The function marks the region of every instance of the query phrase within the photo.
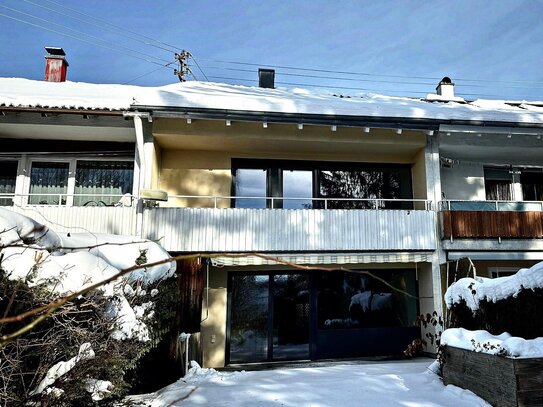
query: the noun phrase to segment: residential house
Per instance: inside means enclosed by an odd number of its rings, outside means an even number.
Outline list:
[[[346,97],[299,89],[273,89],[273,72],[261,70],[261,88],[198,82],[181,83],[155,88],[0,78],[0,192],[3,205],[65,230],[131,234],[157,240],[171,253],[213,253],[212,258],[188,265],[182,272],[194,274],[205,289],[194,330],[200,332],[204,366],[220,367],[227,364],[399,354],[422,333],[416,325],[417,314],[442,311],[443,272],[447,261],[470,255],[479,273],[499,272],[543,259],[541,248],[541,187],[543,109],[536,104],[481,101],[469,102],[454,96],[454,84],[446,77],[438,86],[436,94],[420,99],[377,96]]]

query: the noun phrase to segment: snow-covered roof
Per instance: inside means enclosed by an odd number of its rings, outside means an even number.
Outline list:
[[[197,81],[180,83],[157,87],[143,87],[128,85],[98,84],[71,82],[56,83],[15,78],[0,78],[0,106],[21,107],[39,107],[77,109],[126,110],[137,107],[151,107],[157,109],[203,109],[237,111],[262,113],[287,114],[393,118],[521,123],[528,124],[543,124],[543,103],[537,102],[494,100],[485,100],[481,99],[466,103],[458,102],[440,102],[420,99],[369,94],[346,97],[340,97],[325,90],[316,89],[312,90],[297,88],[288,89],[284,88],[273,89]]]

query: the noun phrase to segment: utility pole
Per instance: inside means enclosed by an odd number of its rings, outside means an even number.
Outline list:
[[[179,63],[179,69],[174,69],[174,74],[178,76],[180,82],[185,82],[186,80],[185,76],[189,74],[190,70],[188,66],[187,61],[191,56],[190,52],[183,50],[182,49],[180,53],[175,53],[175,58]]]

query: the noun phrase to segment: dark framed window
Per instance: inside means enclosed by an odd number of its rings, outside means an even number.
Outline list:
[[[506,201],[513,200],[512,185],[512,173],[508,168],[486,167],[484,171],[485,184],[486,200],[499,200]]]
[[[522,187],[523,196],[523,200],[528,201],[543,201],[543,171],[528,171],[522,171],[520,175],[520,180]]]
[[[6,161],[0,160],[0,194],[15,194],[15,188],[17,173],[18,161]],[[0,195],[0,206],[13,206],[13,198],[8,196]]]
[[[324,201],[315,198],[327,198],[326,207],[330,209],[410,209],[413,205],[408,202],[393,202],[385,200],[412,199],[411,167],[407,165],[396,165],[382,164],[270,160],[234,159],[232,163],[233,173],[233,194],[240,198],[235,200],[234,206],[237,207],[301,209],[306,208],[325,208]],[[251,200],[245,197],[267,195],[268,199]],[[372,201],[362,201],[357,199],[368,199]]]
[[[78,160],[76,165],[74,206],[109,206],[119,202],[123,195],[127,194],[131,194],[133,183],[133,169],[134,165],[132,161],[96,161]]]
[[[378,276],[378,278],[359,272],[328,272],[319,274],[317,284],[317,305],[318,329],[343,329],[389,327],[408,327],[414,325],[418,312],[416,275],[415,270],[372,270],[372,274]]]
[[[32,162],[30,178],[30,191],[29,204],[51,205],[66,204],[69,172],[69,162],[43,162],[35,161]]]

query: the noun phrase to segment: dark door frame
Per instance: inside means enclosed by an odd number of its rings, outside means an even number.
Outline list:
[[[268,331],[267,335],[268,339],[267,358],[266,360],[254,362],[255,363],[261,363],[278,361],[273,359],[273,334],[274,312],[274,297],[273,293],[275,281],[273,277],[276,275],[289,275],[300,274],[308,276],[308,283],[310,310],[309,311],[309,328],[308,337],[309,359],[313,359],[313,352],[315,345],[313,342],[313,330],[316,325],[316,300],[314,300],[313,284],[314,273],[297,270],[270,270],[248,271],[241,271],[237,270],[228,272],[227,283],[227,307],[226,330],[225,355],[225,365],[231,364],[230,355],[231,331],[232,297],[232,286],[234,277],[242,275],[265,275],[269,276],[268,294]],[[306,360],[304,359],[280,359],[281,361],[298,360]],[[315,321],[315,326],[313,323],[313,318]]]

